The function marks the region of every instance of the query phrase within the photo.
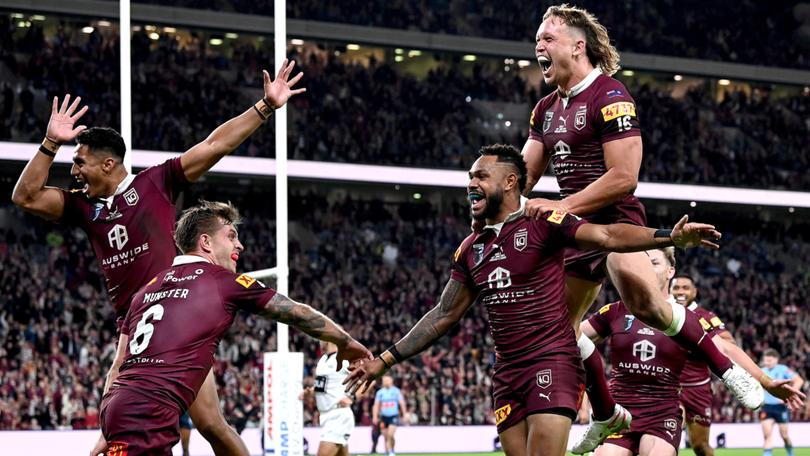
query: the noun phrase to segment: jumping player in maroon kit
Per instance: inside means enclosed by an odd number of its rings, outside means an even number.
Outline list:
[[[605,305],[594,315],[580,325],[581,333],[595,342],[610,338],[611,365],[613,374],[610,384],[610,390],[615,400],[630,411],[634,418],[629,430],[608,436],[604,444],[596,449],[595,456],[658,455],[676,455],[682,430],[680,384],[684,367],[693,357],[669,337],[637,320],[621,302]],[[670,281],[675,274],[675,250],[671,247],[647,251],[651,265],[656,274],[661,295],[667,298]],[[762,378],[763,373],[749,357],[733,343],[710,333],[719,348],[750,373]],[[785,381],[767,380],[767,389],[796,407],[801,406],[804,395]],[[704,328],[710,324],[701,314],[700,321]]]
[[[241,221],[238,212],[229,204],[203,201],[200,205],[187,209],[179,219],[175,236],[178,247],[183,254],[174,258],[171,268],[161,271],[134,295],[122,326],[119,344],[126,347],[125,359],[108,392],[102,400],[101,415],[102,431],[110,446],[125,455],[172,455],[172,448],[180,439],[178,424],[180,416],[195,400],[196,395],[211,370],[216,348],[222,336],[230,328],[238,309],[291,325],[312,336],[337,345],[338,367],[344,359],[353,362],[371,359],[371,353],[330,319],[307,305],[296,302],[265,286],[250,276],[236,273],[236,262],[244,247],[239,240],[236,225]]]
[[[477,301],[486,306],[496,353],[493,381],[496,422],[504,450],[509,456],[565,454],[569,431],[584,389],[584,380],[573,328],[570,323],[564,299],[564,247],[626,251],[676,244],[684,248],[700,245],[717,247],[712,241],[720,236],[710,225],[687,224],[684,217],[671,232],[626,224],[596,225],[559,211],[549,212],[537,221],[524,216],[525,199],[521,196],[526,184],[526,165],[520,153],[513,146],[495,145],[482,148],[469,173],[468,196],[473,218],[487,225],[464,240],[454,256],[450,278],[436,306],[424,316],[408,334],[375,359],[355,368],[346,380],[349,390],[366,386],[395,364],[413,356],[430,346],[459,321],[470,306]]]
[[[535,52],[546,84],[558,87],[555,91],[538,102],[531,115],[529,135],[522,152],[527,162],[530,177],[524,194],[528,195],[552,161],[563,200],[534,199],[527,203],[527,215],[537,217],[554,210],[575,214],[593,223],[628,223],[641,226],[646,224],[645,208],[634,195],[642,156],[642,145],[635,103],[625,87],[611,76],[619,69],[619,55],[611,44],[606,30],[588,11],[564,5],[549,7],[537,32]],[[700,354],[739,400],[746,406],[753,409],[761,405],[765,394],[753,378],[720,353],[704,332],[696,316],[685,312],[682,306],[672,305],[659,295],[655,282],[655,276],[644,253],[607,254],[603,252],[584,252],[570,248],[566,254],[566,298],[573,324],[578,331],[580,321],[598,295],[606,272],[632,314],[642,321],[672,337],[687,350]],[[587,373],[587,383],[595,420],[574,448],[575,454],[591,451],[608,435],[628,426],[632,417],[610,397],[601,360],[588,337],[579,336],[578,341]]]
[[[781,381],[772,379],[736,343],[734,338],[717,315],[698,304],[696,300],[698,292],[693,278],[685,274],[676,274],[670,283],[669,292],[673,300],[698,315],[708,335],[721,350],[725,354],[759,381],[768,392],[784,401],[790,410],[796,411],[801,409],[805,395],[794,388],[789,381]],[[712,404],[713,394],[711,380],[711,372],[704,361],[691,357],[687,361],[680,375],[681,390],[680,395],[680,404],[684,412],[690,444],[697,456],[711,456],[715,453],[709,443],[709,433],[712,420]]]
[[[176,211],[175,204],[180,192],[237,147],[292,96],[306,90],[293,88],[303,74],[288,79],[295,63],[285,61],[274,81],[264,71],[264,97],[240,115],[219,126],[207,138],[178,157],[134,175],[127,172],[123,165],[125,145],[120,135],[110,128],[89,128],[74,125],[89,108],[80,108],[80,97],[70,103],[70,94],[60,103],[54,98],[51,116],[43,143],[24,169],[13,192],[12,201],[25,210],[46,219],[82,228],[88,236],[106,279],[108,291],[119,321],[126,314],[132,295],[159,271],[170,266],[176,250],[172,236]],[[203,385],[195,403],[189,410],[196,427],[211,444],[217,455],[248,455],[248,449],[222,416],[212,370]],[[46,186],[50,167],[61,144],[75,140],[79,142],[73,157],[72,177],[81,186],[80,190],[72,191]],[[125,346],[119,346],[104,389],[109,388],[109,377],[117,371],[125,353]],[[101,438],[91,454],[95,456],[105,449]]]

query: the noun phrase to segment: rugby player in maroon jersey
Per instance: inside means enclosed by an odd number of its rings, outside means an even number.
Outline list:
[[[629,251],[676,244],[682,247],[704,246],[717,247],[713,242],[720,236],[710,225],[687,223],[683,218],[671,232],[627,224],[602,225],[592,224],[564,212],[553,211],[536,220],[524,216],[525,198],[521,196],[527,180],[526,165],[518,150],[511,146],[495,145],[482,148],[469,173],[468,195],[472,216],[486,225],[482,230],[473,233],[464,240],[454,256],[449,280],[437,304],[405,336],[374,360],[355,367],[346,381],[349,390],[367,386],[396,363],[412,357],[434,343],[459,321],[470,306],[477,301],[486,307],[496,353],[493,381],[496,422],[504,451],[511,456],[565,454],[569,431],[584,389],[584,379],[575,338],[564,299],[564,250],[566,246],[617,251]]]
[[[693,278],[686,274],[677,273],[670,283],[669,292],[673,300],[699,316],[707,333],[721,350],[726,355],[760,381],[763,387],[773,395],[783,400],[790,410],[797,411],[801,409],[805,395],[797,390],[787,381],[776,381],[769,377],[736,343],[734,338],[717,315],[698,304],[696,300],[698,292]],[[711,456],[715,453],[709,443],[709,434],[712,418],[712,401],[713,395],[710,370],[704,361],[698,358],[689,357],[680,375],[681,390],[680,395],[680,404],[684,412],[690,444],[697,456]]]
[[[230,204],[203,201],[198,205],[184,211],[177,224],[175,238],[182,255],[175,257],[170,268],[161,271],[133,296],[122,326],[119,344],[125,347],[125,359],[117,374],[112,375],[112,385],[102,401],[101,416],[102,431],[111,448],[129,456],[146,455],[171,455],[173,446],[180,440],[178,425],[179,418],[195,400],[197,393],[211,370],[216,349],[222,336],[231,326],[239,309],[290,325],[316,338],[336,344],[338,367],[345,361],[356,362],[372,358],[371,353],[329,318],[307,305],[293,301],[246,274],[236,274],[236,260],[244,248],[238,238],[237,226],[240,220],[237,210]]]
[[[611,77],[619,68],[619,55],[611,44],[606,30],[593,15],[582,9],[565,5],[549,7],[536,34],[536,56],[542,70],[544,82],[557,89],[537,103],[531,114],[529,136],[522,150],[529,170],[528,184],[524,193],[528,195],[552,161],[563,200],[557,201],[539,198],[526,203],[527,215],[537,217],[554,210],[576,214],[595,224],[627,223],[643,226],[647,224],[644,207],[634,195],[642,156],[642,144],[635,103],[623,84]],[[668,303],[657,291],[654,274],[644,253],[607,254],[603,252],[584,252],[573,248],[566,252],[566,300],[575,330],[597,296],[606,272],[631,313],[647,324],[674,338],[684,348],[705,358],[714,373],[721,377],[733,394],[746,406],[753,409],[762,404],[764,393],[754,379],[724,356],[706,336],[695,315],[686,313],[684,307]],[[601,359],[597,356],[584,358],[588,390],[595,420],[574,448],[576,454],[591,451],[608,435],[626,426],[632,418],[609,395]],[[582,353],[593,353],[592,342],[585,336],[577,338]]]
[[[71,104],[69,94],[61,102],[54,97],[51,115],[43,143],[24,169],[13,191],[12,201],[25,210],[46,219],[81,228],[87,234],[106,279],[108,292],[116,313],[118,325],[127,311],[132,294],[159,271],[170,266],[176,250],[173,239],[175,204],[180,192],[237,147],[249,136],[278,108],[285,104],[290,97],[306,90],[292,88],[304,74],[289,78],[295,63],[285,61],[273,82],[264,70],[264,97],[241,114],[216,128],[207,138],[178,157],[134,175],[128,173],[123,164],[126,147],[120,135],[111,128],[89,128],[75,124],[89,108],[79,109],[81,98],[77,97]],[[222,416],[212,370],[206,380],[195,403],[189,410],[196,427],[211,444],[217,455],[248,455],[248,449]],[[50,168],[57,151],[62,144],[73,141],[79,142],[73,153],[72,177],[80,185],[79,190],[69,191],[46,185]],[[117,371],[123,360],[125,346],[119,346],[105,386],[105,392],[109,385],[109,376]],[[94,456],[103,451],[104,443],[102,437],[90,454]]]
[[[650,327],[636,319],[621,301],[603,307],[580,326],[582,333],[595,342],[609,338],[612,370],[610,390],[615,400],[632,413],[634,418],[629,429],[609,436],[603,445],[596,449],[595,456],[658,455],[675,455],[680,444],[682,427],[680,400],[681,373],[688,359],[692,358],[687,351],[661,332]],[[675,273],[675,252],[673,247],[647,251],[662,296],[668,297],[668,283]],[[804,395],[790,385],[788,381],[770,381],[767,388],[799,407]],[[740,350],[728,355],[746,369],[756,364]],[[728,342],[715,334],[713,341],[725,352]]]

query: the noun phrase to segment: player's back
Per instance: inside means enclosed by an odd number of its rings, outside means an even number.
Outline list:
[[[556,90],[538,102],[531,114],[529,138],[542,142],[547,153],[553,154],[551,160],[563,197],[579,192],[607,172],[602,145],[607,142],[641,135],[634,101],[622,83],[595,70],[578,85],[574,87],[566,99]]]
[[[118,317],[124,317],[133,294],[160,271],[170,266],[176,252],[173,236],[176,211],[175,201],[179,194],[188,184],[182,169],[179,157],[147,169],[135,175],[129,175],[119,186],[115,194],[108,200],[90,200],[80,192],[65,192],[65,209],[60,222],[82,228],[88,236],[106,280],[108,291]]]
[[[164,405],[185,410],[193,401],[212,365],[214,353],[221,336],[231,326],[237,309],[256,311],[276,293],[272,290],[265,288],[246,275],[238,275],[219,266],[211,264],[199,257],[181,256],[175,260],[175,266],[162,272],[135,294],[121,331],[129,336],[127,354],[113,387],[138,391],[149,395]]]
[[[322,355],[317,364],[315,374],[316,374],[314,388],[317,407],[320,412],[325,412],[333,409],[337,407],[339,401],[346,396],[345,389],[343,382],[349,373],[348,369],[349,363],[345,360],[341,369],[337,371],[337,352]]]

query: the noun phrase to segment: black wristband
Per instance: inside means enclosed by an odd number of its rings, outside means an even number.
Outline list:
[[[662,238],[671,239],[672,230],[670,229],[659,229],[654,232],[654,238]]]
[[[56,153],[52,152],[45,147],[44,145],[40,145],[39,149],[39,153],[40,152],[52,158],[56,157]]]
[[[400,353],[398,351],[395,346],[396,345],[393,345],[387,349],[388,352],[392,354],[397,363],[402,362],[404,359]]]
[[[255,105],[254,104],[253,108],[262,121],[266,121],[267,119],[267,117],[263,115],[260,109]]]

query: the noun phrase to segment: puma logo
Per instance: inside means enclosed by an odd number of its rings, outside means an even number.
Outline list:
[[[538,397],[543,398],[544,398],[550,402],[550,398],[551,392],[547,393],[549,394],[543,393],[538,393]]]
[[[664,431],[669,435],[670,439],[673,439],[674,441],[674,433],[671,432],[667,430]]]

